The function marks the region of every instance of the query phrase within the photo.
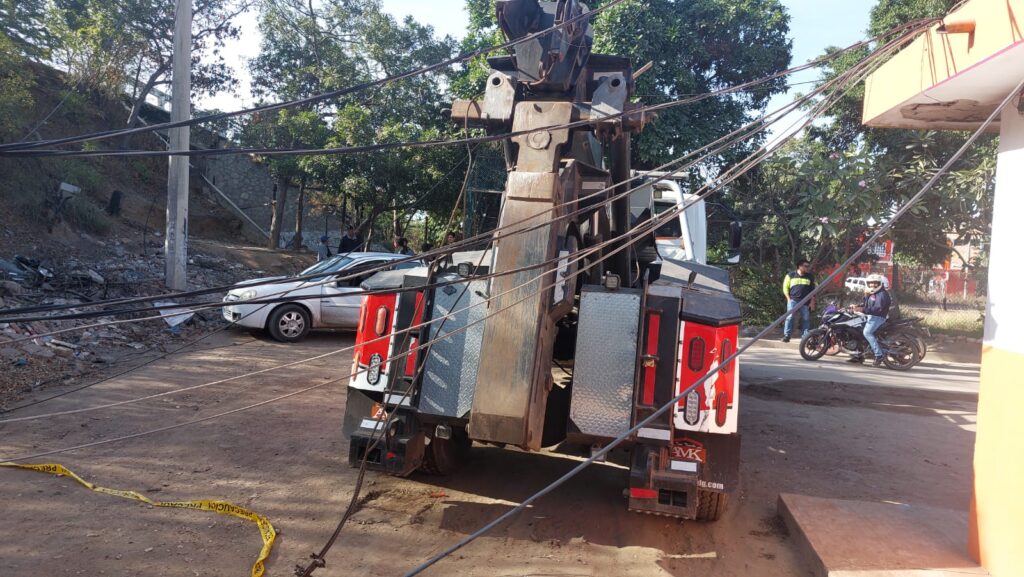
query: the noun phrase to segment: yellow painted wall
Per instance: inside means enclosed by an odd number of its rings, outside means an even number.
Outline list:
[[[865,124],[906,102],[921,93],[996,54],[1024,38],[1024,0],[970,0],[967,4],[946,17],[947,23],[973,19],[977,25],[974,34],[940,34],[936,32],[937,24],[896,55],[867,79],[863,117]]]
[[[987,346],[983,352],[974,466],[976,475],[974,496],[971,505],[969,551],[993,576],[1024,576],[1024,470],[1024,418],[1021,414],[1024,401],[1024,354]]]

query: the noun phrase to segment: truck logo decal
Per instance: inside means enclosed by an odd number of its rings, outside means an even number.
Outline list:
[[[671,450],[672,459],[678,459],[698,462],[702,464],[706,462],[706,450],[702,443],[689,438],[683,438],[672,445]]]

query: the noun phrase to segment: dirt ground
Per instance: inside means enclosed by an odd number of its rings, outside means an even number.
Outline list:
[[[795,383],[745,383],[740,422],[743,436],[742,485],[721,522],[701,524],[627,513],[622,495],[627,471],[614,465],[593,467],[521,515],[423,574],[491,577],[808,575],[775,512],[779,492],[931,505],[967,511],[969,496],[975,403],[969,396]],[[281,533],[268,564],[268,575],[288,575],[327,539],[350,496],[355,474],[346,464],[347,445],[340,432],[344,401],[344,383],[338,383],[264,407],[160,434],[41,459],[66,465],[88,480],[107,487],[138,490],[156,500],[224,499],[266,515]],[[199,511],[161,509],[88,491],[68,480],[27,471],[0,469],[3,521],[0,525],[0,576],[247,576],[261,544],[255,525],[233,518]],[[420,476],[404,479],[368,474],[365,505],[349,524],[317,576],[397,576],[480,526],[570,468],[578,457],[475,447],[467,470],[451,478]],[[306,365],[119,408],[29,422],[0,424],[0,459],[69,446],[199,418],[345,376],[351,356],[344,352]],[[350,335],[316,334],[301,346],[282,345],[239,332],[227,332],[198,349],[161,361],[123,378],[6,417],[84,407],[205,382],[350,346]]]

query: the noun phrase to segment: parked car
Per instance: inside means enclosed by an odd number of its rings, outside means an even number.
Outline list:
[[[866,277],[847,277],[844,284],[847,291],[862,294],[867,291],[867,284]],[[883,276],[883,285],[888,291],[889,285],[888,279]]]
[[[297,342],[303,339],[311,329],[356,329],[363,297],[358,286],[382,266],[405,257],[398,254],[375,252],[364,252],[335,256],[311,266],[297,275],[303,280],[290,280],[287,276],[255,279],[236,284],[223,299],[222,315],[226,320],[242,327],[265,330],[276,340],[284,342]],[[289,301],[267,304],[229,304],[240,300],[289,298]],[[423,265],[418,260],[397,264],[396,268],[416,268]],[[349,279],[336,281],[331,279],[353,276]]]

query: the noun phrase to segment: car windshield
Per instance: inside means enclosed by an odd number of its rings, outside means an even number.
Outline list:
[[[352,263],[354,259],[344,256],[339,255],[323,261],[321,261],[310,267],[302,271],[299,276],[306,276],[321,273],[331,274],[340,271]]]

